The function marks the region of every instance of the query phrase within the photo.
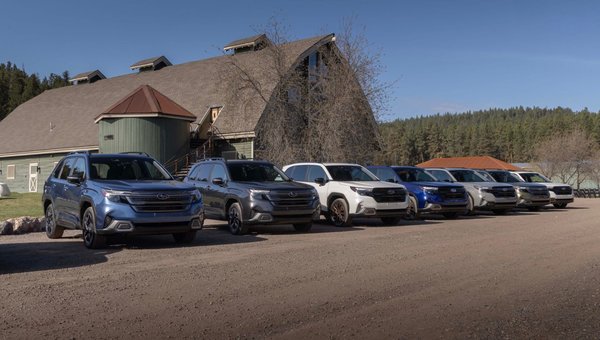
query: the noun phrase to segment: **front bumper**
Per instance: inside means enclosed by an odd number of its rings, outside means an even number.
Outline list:
[[[557,195],[552,192],[551,193],[550,198],[550,202],[551,204],[570,203],[574,202],[574,196],[572,195]]]
[[[311,202],[309,206],[298,207],[296,206],[276,206],[266,200],[253,200],[250,202],[249,211],[250,216],[245,219],[245,223],[251,224],[268,225],[295,224],[310,223],[314,220],[319,220],[320,216],[320,205],[318,197]]]
[[[407,214],[408,202],[408,198],[400,202],[378,202],[373,198],[369,196],[357,196],[354,202],[350,202],[349,210],[351,216],[356,217],[402,217]]]
[[[168,234],[185,232],[202,229],[204,221],[204,215],[202,203],[197,203],[191,204],[186,210],[174,212],[135,212],[132,207],[127,204],[120,203],[116,204],[105,204],[98,207],[96,211],[97,219],[96,233],[101,234],[130,234],[134,235],[143,234]]]
[[[427,202],[424,208],[420,209],[418,213],[433,213],[435,214],[451,212],[457,212],[464,213],[467,209],[467,204],[453,205],[447,205]]]
[[[475,209],[482,210],[507,210],[515,208],[517,204],[517,197],[496,197],[490,193],[482,192],[479,196],[479,204],[475,206]]]
[[[517,206],[520,207],[539,207],[547,205],[551,203],[549,196],[539,195],[534,195],[525,192],[519,191]]]

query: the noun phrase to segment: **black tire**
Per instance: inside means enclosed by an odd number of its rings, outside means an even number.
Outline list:
[[[197,232],[196,230],[191,230],[191,231],[179,233],[175,233],[174,232],[173,237],[176,243],[181,244],[189,244],[193,242],[195,240]]]
[[[383,224],[392,226],[393,225],[398,225],[401,220],[401,217],[382,217],[381,219],[383,223]]]
[[[456,212],[446,212],[441,214],[443,215],[443,216],[448,219],[454,219],[458,217],[458,213]]]
[[[53,204],[49,204],[46,208],[45,212],[45,216],[46,224],[45,229],[47,237],[51,239],[57,239],[62,237],[64,232],[64,228],[56,224],[56,216],[54,211]]]
[[[554,203],[553,206],[558,209],[565,209],[567,207],[567,203]]]
[[[538,211],[542,208],[538,206],[534,206],[526,208],[530,211]]]
[[[410,198],[409,196],[409,205],[407,209],[406,214],[403,219],[410,220],[415,220],[420,218],[420,213],[419,215],[418,209],[417,202],[415,198],[411,196]]]
[[[348,203],[342,198],[337,198],[333,200],[328,208],[328,216],[327,214],[329,220],[334,226],[339,227],[348,227],[352,225],[352,218],[349,213]]]
[[[83,233],[83,238],[84,244],[87,248],[94,249],[98,249],[106,247],[107,240],[106,236],[97,234],[96,231],[96,218],[94,209],[92,207],[88,207],[84,212],[83,216],[81,220],[81,226]]]
[[[506,215],[508,211],[507,209],[495,209],[493,210],[492,210],[494,214],[499,215]]]
[[[248,227],[243,220],[241,207],[239,203],[235,202],[236,203],[232,203],[228,210],[228,224],[230,231],[233,235],[242,235],[248,233]]]
[[[309,232],[312,228],[312,223],[298,223],[293,225],[296,231],[301,232]]]

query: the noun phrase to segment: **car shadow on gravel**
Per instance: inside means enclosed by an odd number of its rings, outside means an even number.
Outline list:
[[[108,261],[107,255],[121,250],[119,249],[110,248],[98,250],[92,250],[85,248],[81,239],[77,239],[73,237],[69,237],[60,241],[22,243],[0,244],[0,274],[18,273],[69,268],[85,266],[106,262]]]
[[[258,225],[250,226],[248,234],[243,236],[262,234],[269,235],[299,235],[306,234],[329,233],[341,232],[358,231],[363,230],[363,228],[353,227],[337,227],[327,224],[323,221],[313,223],[312,229],[306,233],[296,231],[292,225]],[[211,226],[220,232],[225,233],[230,235],[229,231],[228,227],[225,223],[224,225],[213,225]],[[240,236],[231,235],[233,238],[239,238]]]
[[[413,227],[418,226],[433,225],[443,223],[442,221],[433,221],[424,219],[406,220],[402,220],[398,223],[394,225],[385,224],[378,218],[358,218],[354,220],[354,224],[356,225],[368,227]]]
[[[217,245],[238,244],[265,241],[266,239],[251,234],[241,235],[233,235],[229,233],[211,226],[203,229],[198,232],[194,241],[188,244],[177,244],[171,235],[142,235],[131,237],[121,237],[113,239],[110,247],[133,249],[152,249],[200,247],[210,245]]]

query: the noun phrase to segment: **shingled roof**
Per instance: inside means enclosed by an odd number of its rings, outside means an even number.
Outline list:
[[[460,157],[436,158],[416,165],[422,167],[459,168],[484,169],[498,169],[514,171],[518,171],[522,169],[513,165],[490,156],[474,156],[470,157]]]
[[[151,86],[193,114],[197,119],[203,117],[209,108],[216,105],[223,107],[215,124],[221,133],[226,134],[252,132],[264,110],[266,103],[255,96],[250,97],[246,95],[232,96],[227,94],[231,91],[223,80],[232,70],[230,57],[254,75],[266,93],[271,93],[277,84],[264,74],[264,61],[268,56],[269,51],[264,49],[248,53],[242,53],[230,56],[226,55],[167,67],[157,71],[129,74],[106,79],[89,84],[64,87],[47,91],[19,106],[0,123],[0,157],[18,154],[33,153],[40,153],[46,150],[56,150],[72,148],[98,147],[98,125],[94,123],[95,118],[113,104],[140,86],[146,84]],[[326,35],[292,42],[282,45],[289,67],[306,56],[312,48],[331,41],[332,35]]]
[[[197,120],[193,114],[158,91],[148,85],[142,85],[124,98],[116,103],[96,118],[96,122],[106,118],[123,117],[164,117],[182,119],[192,121]]]

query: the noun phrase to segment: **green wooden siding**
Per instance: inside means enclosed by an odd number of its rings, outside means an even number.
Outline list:
[[[224,141],[216,141],[216,156],[223,156],[223,152],[232,151],[236,151],[239,159],[253,159],[253,139],[249,138],[242,139],[235,139]]]
[[[115,119],[104,119],[100,121],[99,147],[101,153],[114,153],[138,151],[147,153],[162,163],[185,154],[189,151],[189,139],[190,133],[189,126],[189,122],[182,120],[163,118],[117,118]]]
[[[0,158],[0,168],[3,172],[0,176],[0,182],[7,184],[12,192],[24,193],[29,192],[29,165],[32,163],[37,163],[40,168],[38,175],[37,192],[41,193],[43,190],[43,186],[45,181],[51,173],[54,167],[54,163],[60,161],[65,156],[64,152],[60,154],[31,156],[8,158]],[[7,179],[7,169],[8,165],[15,165],[15,179]]]

